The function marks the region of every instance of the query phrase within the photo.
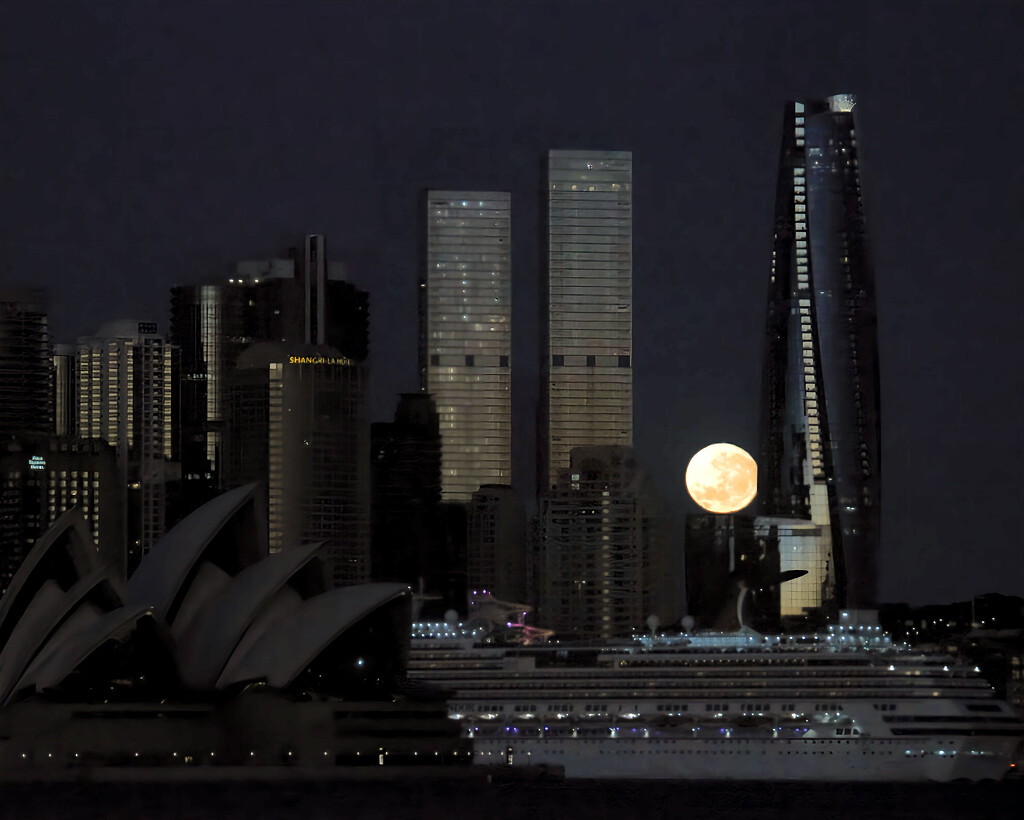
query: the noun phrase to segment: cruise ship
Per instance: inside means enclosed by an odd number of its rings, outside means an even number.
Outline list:
[[[474,763],[562,767],[566,778],[629,778],[735,780],[883,781],[906,782],[1002,779],[1012,769],[1015,752],[1024,738],[1024,723],[973,667],[963,666],[948,656],[926,654],[892,642],[877,625],[845,621],[821,633],[765,636],[746,629],[737,632],[642,636],[597,644],[571,642],[517,645],[450,624],[414,623],[409,678],[447,690],[450,715],[474,741]]]

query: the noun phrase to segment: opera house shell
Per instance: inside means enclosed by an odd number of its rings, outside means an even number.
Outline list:
[[[407,586],[384,582],[331,589],[315,543],[268,555],[265,520],[257,484],[226,492],[188,516],[155,545],[126,584],[115,566],[103,562],[79,511],[66,512],[36,543],[0,601],[0,779],[16,779],[98,767],[208,765],[315,765],[320,766],[470,763],[469,745],[453,735],[443,704],[410,690],[404,680],[411,602]]]

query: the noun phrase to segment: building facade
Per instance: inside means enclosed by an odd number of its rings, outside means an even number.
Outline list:
[[[525,507],[518,493],[511,486],[495,485],[484,485],[474,493],[467,509],[466,581],[469,590],[486,590],[496,597],[507,601],[524,602],[527,596],[527,527]]]
[[[52,395],[54,419],[54,432],[59,436],[76,437],[78,418],[77,409],[77,380],[76,349],[74,345],[54,345],[52,358],[53,368],[53,376]]]
[[[52,432],[53,414],[51,391],[52,367],[51,360],[52,350],[50,342],[46,309],[46,294],[44,290],[3,286],[0,290],[0,436],[4,437],[21,434],[47,434]]]
[[[631,633],[635,629],[643,629],[649,615],[656,615],[661,623],[671,623],[677,616],[672,592],[677,569],[671,563],[666,511],[648,475],[637,463],[632,448],[605,445],[574,448],[569,469],[562,472],[554,490],[541,499],[541,550],[543,559],[539,621],[543,627],[588,638],[607,638]]]
[[[867,608],[876,604],[876,560],[879,538],[880,464],[879,393],[874,278],[867,247],[859,170],[859,154],[852,95],[835,95],[824,100],[789,103],[786,108],[776,203],[762,403],[762,436],[758,494],[764,517],[793,520],[790,548],[780,535],[781,570],[807,570],[807,575],[782,586],[782,615],[795,616],[818,608],[829,614],[842,607]]]
[[[420,282],[420,328],[421,389],[433,396],[439,417],[442,446],[441,498],[446,502],[466,502],[481,485],[511,483],[511,195],[505,192],[427,191],[421,206],[424,274]]]
[[[546,280],[542,287],[541,395],[539,437],[538,491],[542,492],[556,485],[559,474],[568,468],[571,449],[579,446],[600,445],[632,446],[633,430],[632,345],[632,163],[630,152],[553,150],[548,153],[546,176]]]
[[[80,510],[101,559],[117,569],[123,579],[125,571],[123,495],[114,447],[100,440],[78,440],[63,436],[20,436],[7,442],[0,451],[0,597],[35,542],[64,512],[76,508]]]
[[[240,262],[224,283],[178,286],[171,290],[171,340],[180,348],[182,367],[181,404],[182,499],[184,510],[194,509],[226,488],[223,465],[227,420],[226,379],[241,352],[254,343],[328,344],[355,361],[364,361],[368,354],[368,294],[344,280],[344,266],[326,259],[326,243],[322,235],[311,234],[304,238],[302,248],[290,248],[287,257]]]
[[[370,577],[370,429],[367,406],[367,369],[363,364],[342,356],[337,349],[325,346],[258,343],[242,352],[227,380],[229,420],[225,480],[231,487],[255,481],[267,487],[269,548],[272,553],[321,541],[334,585],[338,586],[367,582]]]
[[[401,395],[393,422],[371,424],[372,530],[373,553],[372,576],[374,581],[401,581],[434,593],[444,586],[443,578],[451,571],[446,553],[441,504],[441,440],[438,416],[433,400],[423,393]]]
[[[126,558],[129,574],[167,528],[169,509],[176,497],[180,473],[178,458],[178,349],[157,332],[156,323],[122,320],[108,323],[93,336],[79,339],[76,352],[77,420],[78,436],[83,439],[100,439],[116,448],[119,474],[124,491]]]

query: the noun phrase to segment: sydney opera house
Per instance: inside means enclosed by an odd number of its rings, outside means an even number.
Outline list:
[[[258,766],[379,766],[470,763],[471,747],[447,717],[443,702],[405,682],[411,600],[405,585],[376,583],[332,589],[317,543],[269,555],[262,502],[254,484],[222,494],[186,518],[155,545],[126,583],[115,568],[103,562],[78,511],[67,512],[36,542],[0,603],[0,770],[6,780],[70,771],[85,775],[90,767]]]

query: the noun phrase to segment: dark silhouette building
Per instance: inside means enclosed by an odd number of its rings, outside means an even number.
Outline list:
[[[500,599],[515,602],[524,602],[527,597],[527,527],[525,507],[514,487],[502,485],[483,485],[474,493],[467,507],[467,584],[470,590],[485,590]]]
[[[819,100],[787,104],[777,190],[763,381],[761,457],[758,464],[761,512],[780,532],[781,571],[804,570],[808,573],[781,588],[782,616],[796,616],[818,609],[826,616],[843,607],[866,608],[876,604],[876,558],[879,542],[880,463],[879,394],[874,278],[867,247],[859,170],[859,151],[852,95],[838,95]]]
[[[540,499],[541,579],[539,625],[563,633],[589,638],[610,638],[643,628],[650,615],[656,615],[661,623],[672,623],[678,616],[674,595],[676,570],[670,548],[667,510],[646,471],[637,463],[631,447],[609,445],[573,448],[568,469],[562,471],[554,489]]]
[[[228,431],[223,482],[232,487],[255,482],[267,488],[269,549],[274,554],[309,543],[322,543],[325,563],[335,586],[363,583],[370,579],[370,487],[369,464],[370,428],[367,411],[367,368],[327,345],[253,344],[242,353],[226,378]]]
[[[45,290],[24,288],[0,286],[0,436],[7,437],[27,433],[47,434],[52,432],[53,416],[51,390],[52,368],[52,350],[48,331]]]
[[[344,280],[344,266],[327,261],[324,236],[308,235],[301,249],[290,248],[286,258],[239,262],[227,281],[215,284],[178,286],[171,290],[171,340],[180,348],[182,369],[181,408],[182,504],[184,512],[198,507],[226,487],[223,462],[227,420],[226,379],[242,350],[258,342],[327,345],[351,360],[362,363],[368,355],[368,294]]]
[[[418,588],[421,580],[426,591],[437,592],[449,567],[445,558],[441,496],[441,441],[438,415],[432,398],[425,393],[401,395],[393,422],[373,423],[371,427],[372,529],[372,576],[375,581],[402,581]]]

